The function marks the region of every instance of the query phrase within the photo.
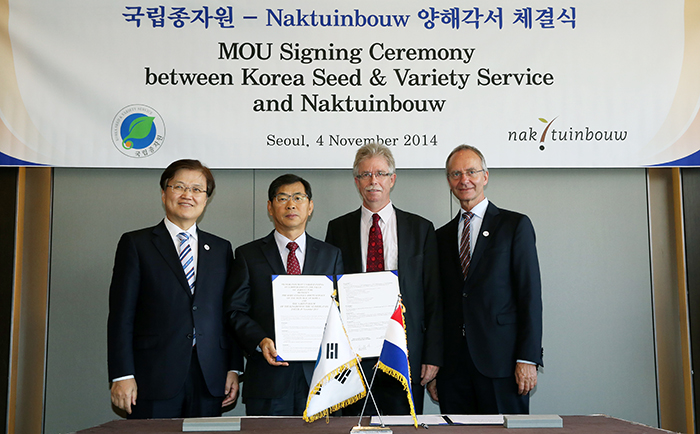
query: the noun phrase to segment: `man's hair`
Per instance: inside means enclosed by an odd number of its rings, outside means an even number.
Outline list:
[[[298,182],[302,183],[305,190],[305,193],[310,201],[312,198],[312,192],[311,187],[309,182],[302,178],[296,175],[292,174],[286,174],[280,176],[271,182],[268,191],[268,199],[272,202],[280,187],[287,185],[294,184]]]
[[[160,179],[160,187],[164,192],[167,187],[167,183],[176,173],[178,171],[182,169],[197,171],[201,172],[205,178],[207,183],[207,188],[206,190],[208,198],[212,195],[215,188],[215,182],[214,177],[210,170],[198,160],[185,159],[181,159],[170,164],[163,172]]]
[[[488,169],[485,158],[479,149],[475,147],[470,145],[462,144],[453,149],[446,159],[445,168],[447,175],[449,170],[449,162],[451,157],[458,152],[463,151],[472,151],[477,154],[481,161],[482,169],[486,172],[488,172]]]
[[[356,154],[353,166],[353,175],[358,177],[359,173],[358,166],[365,160],[377,156],[383,156],[389,167],[389,171],[394,174],[395,170],[395,161],[391,151],[387,146],[375,143],[369,143],[359,148]]]

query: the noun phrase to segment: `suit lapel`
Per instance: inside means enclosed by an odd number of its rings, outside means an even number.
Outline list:
[[[485,250],[490,244],[492,237],[488,236],[484,236],[484,233],[490,233],[498,220],[500,212],[496,206],[489,202],[477,239],[476,245],[472,256],[467,277],[467,282],[472,275],[473,271],[477,266]]]
[[[342,258],[346,261],[351,260],[351,265],[350,270],[358,270],[359,273],[363,270],[361,244],[361,232],[360,228],[361,224],[361,209],[358,208],[351,216],[350,220],[350,224],[347,228],[346,237],[347,235],[349,249],[352,253],[348,259]]]
[[[407,270],[408,265],[405,262],[407,257],[411,256],[414,250],[408,244],[411,236],[406,236],[411,233],[410,229],[408,228],[409,222],[405,213],[394,206],[396,218],[397,229],[398,265],[398,270]],[[402,254],[402,252],[406,252],[408,254]]]
[[[449,252],[450,252],[449,257],[453,264],[456,269],[461,270],[461,264],[459,256],[459,244],[457,240],[458,232],[459,221],[461,216],[461,208],[457,215],[449,224],[448,228],[448,232]]]
[[[285,274],[285,268],[281,258],[280,253],[274,238],[274,229],[269,235],[262,239],[261,249],[264,256],[268,262],[274,274],[279,275]]]
[[[209,276],[208,268],[213,262],[208,258],[211,253],[209,249],[210,235],[207,233],[202,231],[197,228],[198,244],[198,255],[194,295],[195,293],[195,297],[200,290],[206,288],[206,276]]]
[[[181,284],[183,290],[191,297],[192,295],[180,261],[172,239],[163,222],[162,222],[153,229],[153,242],[157,250],[158,250]]]
[[[318,250],[317,240],[313,238],[307,233],[306,236],[306,251],[304,261],[304,267],[301,274],[307,274],[311,275],[316,274],[315,271],[317,267],[318,256],[319,256]]]

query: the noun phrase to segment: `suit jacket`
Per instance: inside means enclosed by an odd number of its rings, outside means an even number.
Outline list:
[[[495,378],[511,376],[514,372],[516,360],[526,360],[542,365],[542,309],[540,276],[535,241],[535,233],[529,218],[522,214],[497,208],[493,203],[489,203],[477,239],[466,281],[462,275],[457,234],[460,214],[437,231],[441,279],[444,296],[445,316],[445,347],[466,337],[470,354],[477,369],[485,376]],[[463,362],[447,358],[446,363],[459,364]]]
[[[247,355],[247,361],[243,389],[243,399],[256,398],[269,399],[278,398],[289,390],[292,379],[289,367],[278,367],[269,365],[260,352],[255,349],[266,336],[276,341],[271,276],[287,274],[272,231],[265,237],[236,248],[235,254],[232,290],[227,302],[227,315],[229,323]],[[343,273],[341,252],[336,248],[306,234],[306,250],[302,275],[334,275]],[[313,361],[308,368],[313,369]]]
[[[398,249],[398,273],[400,290],[406,311],[405,315],[411,377],[413,382],[420,382],[421,364],[429,364],[439,366],[443,365],[442,320],[442,298],[438,273],[437,245],[434,228],[431,222],[419,216],[395,208],[397,225]],[[360,232],[361,208],[330,221],[327,228],[326,242],[341,248],[346,273],[362,273],[362,258]]]
[[[243,369],[242,353],[225,330],[223,302],[232,263],[232,249],[228,241],[198,229],[198,262],[194,296],[190,291],[177,251],[164,223],[157,226],[123,234],[118,244],[109,295],[108,344],[108,362],[110,379],[131,375],[135,376],[140,398],[162,400],[175,396],[185,382],[192,356],[192,333],[196,326],[196,342],[198,358],[208,389],[213,396],[223,396],[227,371]]]

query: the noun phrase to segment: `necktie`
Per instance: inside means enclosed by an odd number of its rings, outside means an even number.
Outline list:
[[[384,261],[383,240],[381,230],[379,224],[380,216],[376,213],[372,215],[373,222],[369,232],[368,246],[366,270],[367,272],[380,271],[384,271]]]
[[[195,283],[195,271],[193,262],[194,258],[190,241],[190,236],[187,232],[182,232],[177,235],[180,242],[180,252],[179,257],[192,294],[194,293]]]
[[[290,250],[287,259],[287,274],[292,275],[300,275],[301,271],[299,263],[297,258],[295,252],[298,248],[298,244],[292,241],[288,243],[286,247]]]
[[[462,271],[465,281],[467,276],[471,259],[470,232],[470,221],[474,214],[471,212],[466,212],[463,214],[464,220],[464,225],[461,237],[460,248],[460,259]]]

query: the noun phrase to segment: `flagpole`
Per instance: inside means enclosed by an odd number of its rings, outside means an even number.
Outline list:
[[[372,379],[368,388],[368,394],[371,398],[376,411],[381,423],[381,427],[385,428],[384,422],[373,395],[372,390],[373,383],[375,379],[377,371],[376,364],[375,366]],[[364,414],[366,407],[367,402],[367,398],[365,398],[365,402],[363,403],[363,407],[360,415],[358,423],[358,427],[361,426],[361,420]],[[401,301],[401,295],[399,291],[397,298],[397,301],[393,311],[395,311]],[[361,365],[362,364],[358,364],[364,378],[366,379],[366,375]]]
[[[375,365],[373,374],[367,393],[371,398],[381,425],[380,427],[374,427],[370,426],[366,427],[361,426],[361,421],[365,411],[367,403],[367,398],[365,398],[357,426],[351,429],[351,434],[355,433],[360,434],[375,433],[379,432],[385,434],[390,434],[393,432],[390,428],[385,426],[381,413],[378,408],[376,401],[372,392],[372,388],[377,372],[377,366]],[[401,294],[398,292],[397,300],[394,311],[397,309],[401,302]],[[363,376],[366,380],[366,375],[360,363],[358,365]]]
[[[376,374],[377,369],[375,367],[372,379],[368,388],[368,394],[371,398],[378,416],[380,420],[381,426],[383,429],[385,426],[382,417],[372,393],[372,387]],[[365,403],[364,401],[363,406],[358,422],[358,426],[361,426],[361,420],[364,414],[366,407],[367,402],[367,398],[365,398]],[[367,378],[362,368],[361,364],[359,364],[360,370],[364,378]]]

